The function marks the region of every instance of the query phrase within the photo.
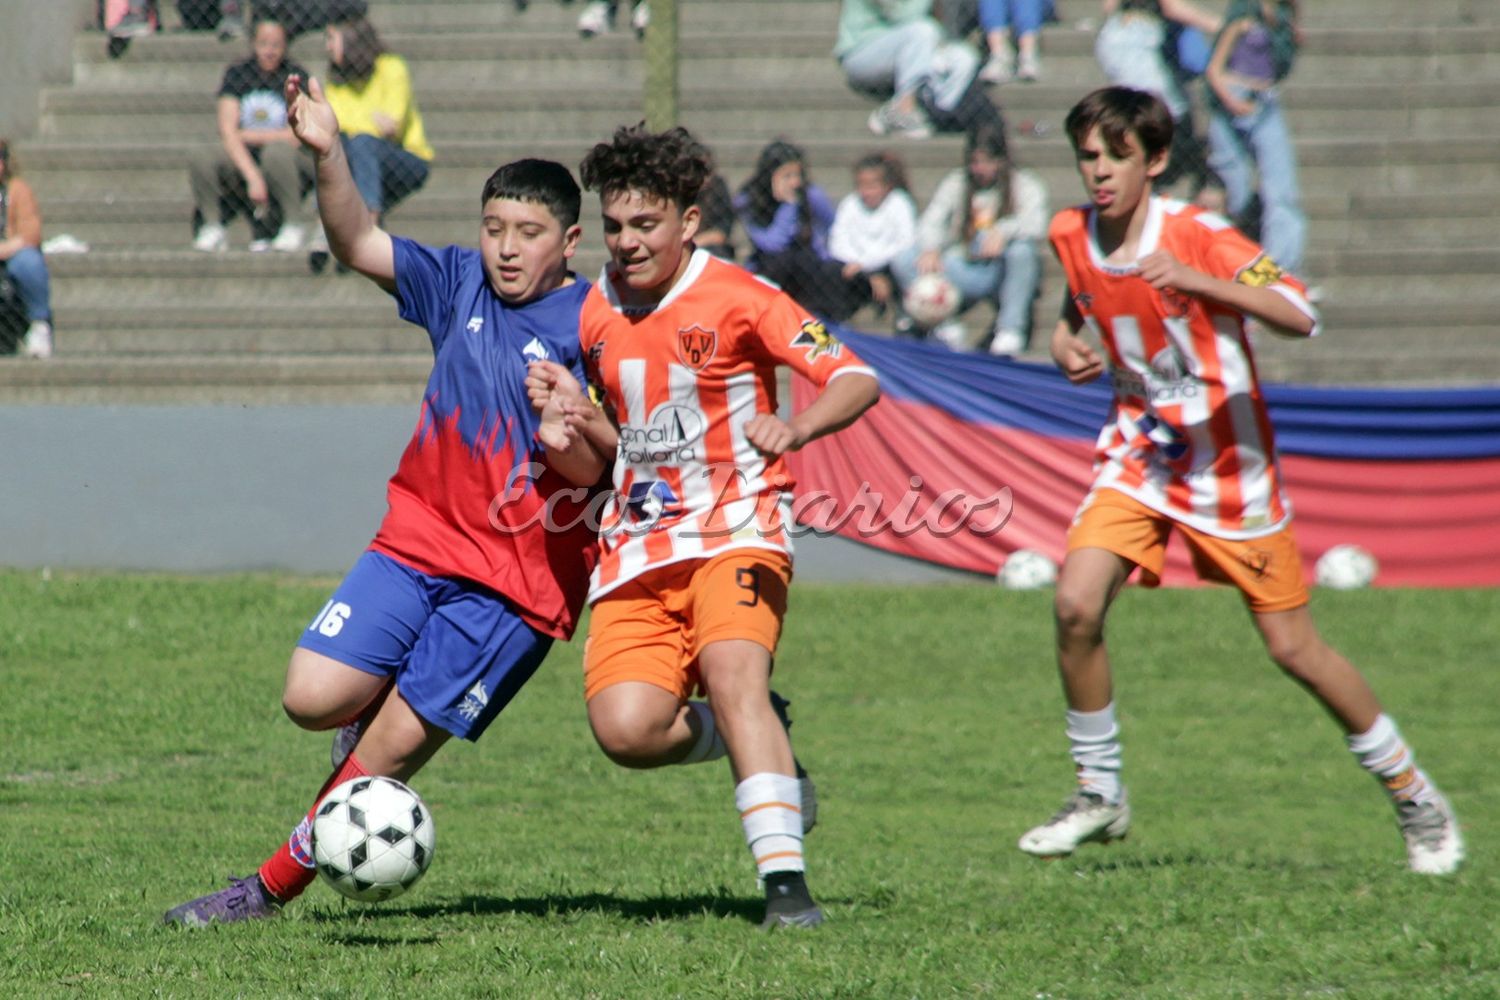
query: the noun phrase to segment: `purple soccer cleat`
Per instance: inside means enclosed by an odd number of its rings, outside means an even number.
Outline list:
[[[272,917],[279,913],[280,905],[267,890],[257,874],[246,878],[230,877],[230,886],[180,905],[166,912],[163,917],[163,924],[190,927],[206,927],[215,922],[226,923]]]

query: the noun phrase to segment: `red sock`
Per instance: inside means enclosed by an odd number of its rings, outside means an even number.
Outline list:
[[[311,808],[286,841],[260,868],[258,874],[265,887],[278,901],[285,903],[300,895],[316,878],[311,846],[311,830],[314,813],[330,790],[346,781],[369,774],[354,754],[350,754],[340,768],[332,774],[319,791]]]

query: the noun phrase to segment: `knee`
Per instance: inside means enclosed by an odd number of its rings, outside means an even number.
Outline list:
[[[44,256],[38,248],[30,246],[24,246],[5,262],[7,270],[13,275],[22,279],[37,277],[46,273],[46,268]]]
[[[1085,642],[1096,644],[1103,640],[1104,607],[1095,600],[1087,598],[1064,586],[1059,586],[1054,601],[1054,613],[1059,643]]]
[[[1315,672],[1321,641],[1315,637],[1281,635],[1265,636],[1266,650],[1273,662],[1283,671],[1294,678],[1306,680]]]
[[[596,741],[602,752],[616,765],[629,768],[649,768],[657,763],[661,748],[655,734],[650,728],[633,721],[614,716],[590,713],[591,728]]]

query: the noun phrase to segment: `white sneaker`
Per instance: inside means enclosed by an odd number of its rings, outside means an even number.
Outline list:
[[[44,360],[50,358],[53,353],[53,340],[51,323],[45,320],[35,320],[29,326],[21,346],[21,353],[28,358]]]
[[[293,253],[302,249],[306,233],[306,229],[302,225],[288,223],[283,225],[275,237],[269,244],[269,248],[275,252],[288,253]]]
[[[643,38],[650,23],[650,7],[649,0],[637,0],[632,13],[631,21],[632,27],[638,38]]]
[[[227,232],[224,226],[214,223],[204,223],[200,228],[193,242],[193,249],[204,252],[224,252],[227,248]]]
[[[977,74],[979,79],[985,83],[998,85],[1010,82],[1015,76],[1015,63],[1013,53],[1008,49],[1002,49],[991,54],[984,65]]]
[[[1058,812],[1044,824],[1029,831],[1020,838],[1018,846],[1023,852],[1039,857],[1050,858],[1070,855],[1081,844],[1092,842],[1104,843],[1125,838],[1128,831],[1131,816],[1127,798],[1123,791],[1119,804],[1108,804],[1099,794],[1080,790],[1073,794]]]
[[[265,238],[257,238],[251,240],[247,248],[250,253],[262,253],[272,250],[272,240]]]
[[[993,337],[989,346],[989,353],[994,356],[1005,357],[1011,357],[1021,353],[1025,348],[1025,340],[1021,333],[1015,329],[1001,328],[995,330]]]
[[[1445,875],[1456,871],[1465,857],[1465,847],[1456,816],[1445,797],[1438,795],[1435,801],[1421,804],[1402,803],[1397,806],[1398,820],[1406,844],[1409,868],[1418,874]]]
[[[928,335],[933,339],[956,351],[967,350],[967,332],[962,322],[956,319],[951,319],[942,322],[931,328]]]
[[[924,114],[917,110],[903,110],[894,98],[874,108],[867,122],[869,129],[876,135],[898,134],[914,139],[925,139],[932,135],[931,125]]]
[[[1016,78],[1026,82],[1036,82],[1040,76],[1040,64],[1039,57],[1034,53],[1021,54],[1017,61]]]
[[[582,37],[587,38],[608,32],[610,28],[610,17],[609,6],[606,0],[591,0],[581,12],[577,22],[577,30]]]

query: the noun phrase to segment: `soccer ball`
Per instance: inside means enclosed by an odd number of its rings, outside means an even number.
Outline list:
[[[334,788],[317,808],[312,827],[312,845],[317,871],[330,886],[350,899],[365,902],[388,900],[405,892],[427,871],[434,852],[434,823],[427,808],[415,791],[393,778],[373,776],[352,779]]]
[[[961,295],[955,286],[942,273],[927,273],[919,276],[913,281],[904,294],[903,305],[908,316],[922,327],[932,327],[952,317],[961,304]]]
[[[1378,562],[1370,552],[1359,546],[1351,544],[1341,544],[1328,549],[1315,563],[1315,577],[1318,585],[1332,589],[1345,590],[1362,588],[1371,584],[1378,573]]]
[[[1046,555],[1035,550],[1021,549],[1010,554],[998,571],[996,579],[1003,588],[1014,590],[1029,590],[1042,588],[1054,584],[1057,576],[1057,565]]]

